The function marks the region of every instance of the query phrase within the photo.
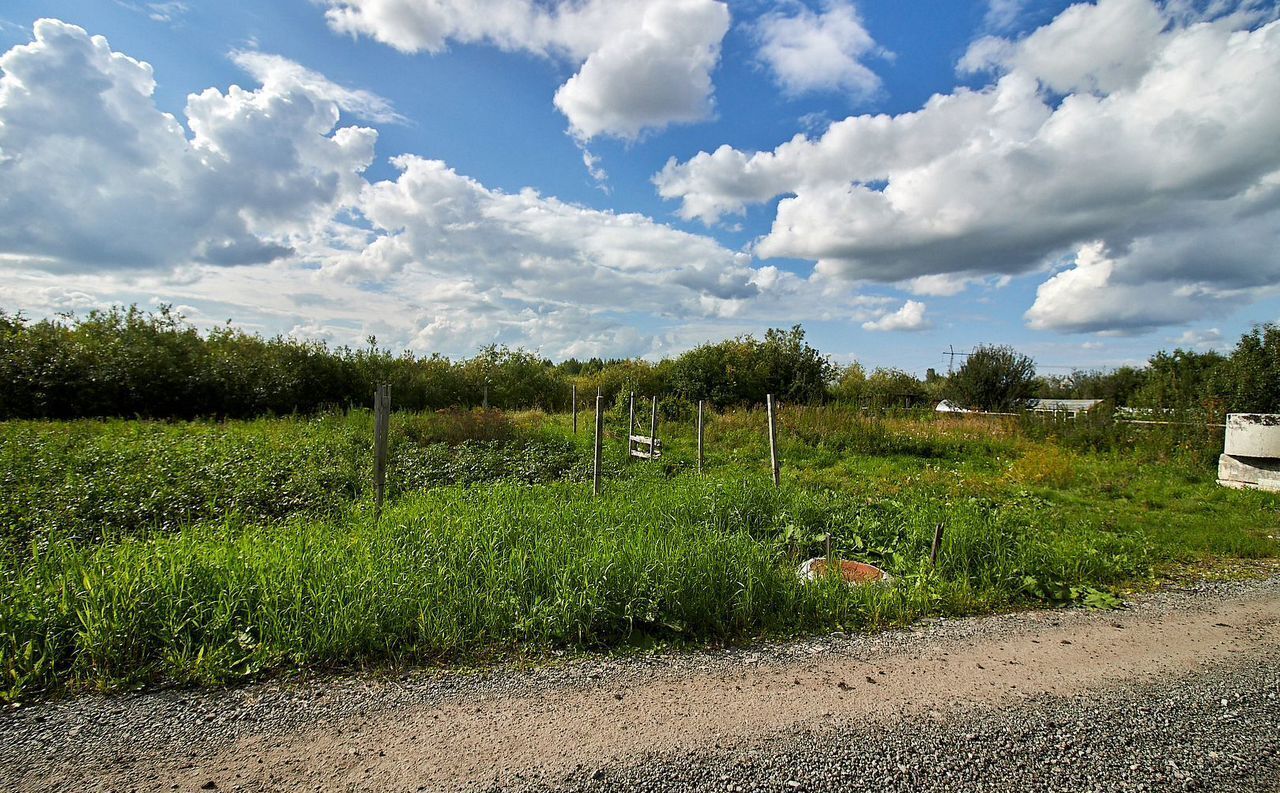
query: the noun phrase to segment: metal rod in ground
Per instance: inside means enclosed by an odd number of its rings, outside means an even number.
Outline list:
[[[593,466],[593,494],[598,495],[600,491],[600,482],[602,447],[603,421],[603,398],[599,394],[596,399],[595,418],[595,432]]]
[[[936,567],[937,561],[943,538],[944,526],[941,522],[936,525],[930,556],[931,567]]]
[[[390,385],[379,385],[375,391],[374,410],[375,417],[374,432],[375,492],[375,522],[380,520],[384,499],[390,405]]]
[[[703,468],[704,450],[704,401],[700,399],[698,403],[697,424],[697,470],[700,474]]]
[[[657,416],[658,402],[655,394],[651,401],[650,452],[650,459],[655,459],[657,450],[657,424],[658,420]]]
[[[635,395],[633,390],[629,394],[629,403],[628,426],[626,435],[625,452],[625,461],[629,463],[632,457],[631,452],[631,437],[634,433],[635,423]]]
[[[578,416],[576,394],[576,383],[571,386],[571,401],[572,423],[572,430],[574,434],[577,434],[578,428]]]
[[[767,394],[767,403],[768,433],[773,481],[776,488],[780,485],[780,462],[777,450],[776,433],[776,408],[773,394]]]
[[[374,416],[373,437],[374,478],[375,500],[375,523],[380,517],[383,495],[381,483],[381,439],[382,391],[382,385],[376,385],[375,390],[373,410]]]

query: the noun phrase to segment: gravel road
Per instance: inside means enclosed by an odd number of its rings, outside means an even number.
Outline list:
[[[479,672],[416,670],[397,674],[327,675],[210,691],[167,691],[33,703],[0,715],[0,790],[365,790],[534,789],[597,790],[1151,790],[1280,791],[1280,576],[1257,581],[1206,585],[1142,596],[1121,612],[1045,611],[958,620],[931,620],[906,630],[632,658],[577,657],[540,669],[495,668]]]

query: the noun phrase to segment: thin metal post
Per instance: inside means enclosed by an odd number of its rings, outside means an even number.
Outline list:
[[[935,528],[935,532],[931,549],[930,556],[931,567],[936,567],[937,563],[937,559],[941,548],[944,530],[944,523],[938,523]]]
[[[773,394],[767,394],[768,430],[772,474],[775,487],[780,487],[780,463],[777,450],[776,433],[776,409]]]
[[[626,444],[626,462],[630,462],[632,457],[631,452],[631,437],[634,433],[635,421],[635,395],[633,390],[629,394],[629,414]]]
[[[595,433],[593,467],[593,494],[598,495],[600,491],[600,483],[602,448],[603,420],[603,398],[599,394],[596,399],[595,422]]]
[[[375,486],[375,523],[380,519],[384,501],[390,407],[390,385],[380,385],[376,388],[374,411],[375,415],[374,438]]]
[[[698,403],[697,424],[697,472],[702,474],[704,455],[704,401],[700,399]]]
[[[656,395],[652,397],[651,416],[650,439],[650,459],[656,459],[657,431],[657,410],[658,404]]]
[[[576,436],[578,429],[578,415],[576,395],[576,384],[571,384],[571,400],[572,422],[572,431]]]

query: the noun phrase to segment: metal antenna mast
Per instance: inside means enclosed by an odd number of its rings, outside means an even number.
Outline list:
[[[943,351],[943,356],[949,356],[948,375],[953,373],[955,357],[968,357],[970,353],[955,352],[953,345],[949,344],[949,348],[948,351]]]

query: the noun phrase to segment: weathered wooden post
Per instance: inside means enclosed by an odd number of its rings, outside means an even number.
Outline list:
[[[375,497],[375,522],[379,521],[384,501],[390,406],[390,385],[383,384],[376,387],[374,405],[375,420],[374,431]]]
[[[657,451],[657,412],[658,404],[656,395],[652,397],[651,416],[650,439],[650,459],[656,459]]]
[[[576,396],[576,384],[571,384],[571,401],[572,423],[572,431],[576,436],[578,429],[578,416]]]
[[[780,486],[780,462],[777,451],[776,430],[776,408],[773,394],[767,394],[767,403],[768,433],[773,481],[776,488]]]
[[[698,403],[697,424],[697,469],[698,473],[702,473],[704,456],[703,452],[704,430],[704,401],[700,399]]]
[[[944,529],[944,524],[940,522],[936,526],[930,556],[931,567],[937,568],[937,560],[940,550],[942,542]]]
[[[595,433],[593,467],[593,495],[598,495],[600,490],[600,481],[602,450],[603,418],[602,406],[603,402],[602,396],[598,394],[596,399],[595,420]]]
[[[487,410],[489,406],[489,401],[488,397],[489,385],[487,379],[484,384],[483,391],[483,408]]]

